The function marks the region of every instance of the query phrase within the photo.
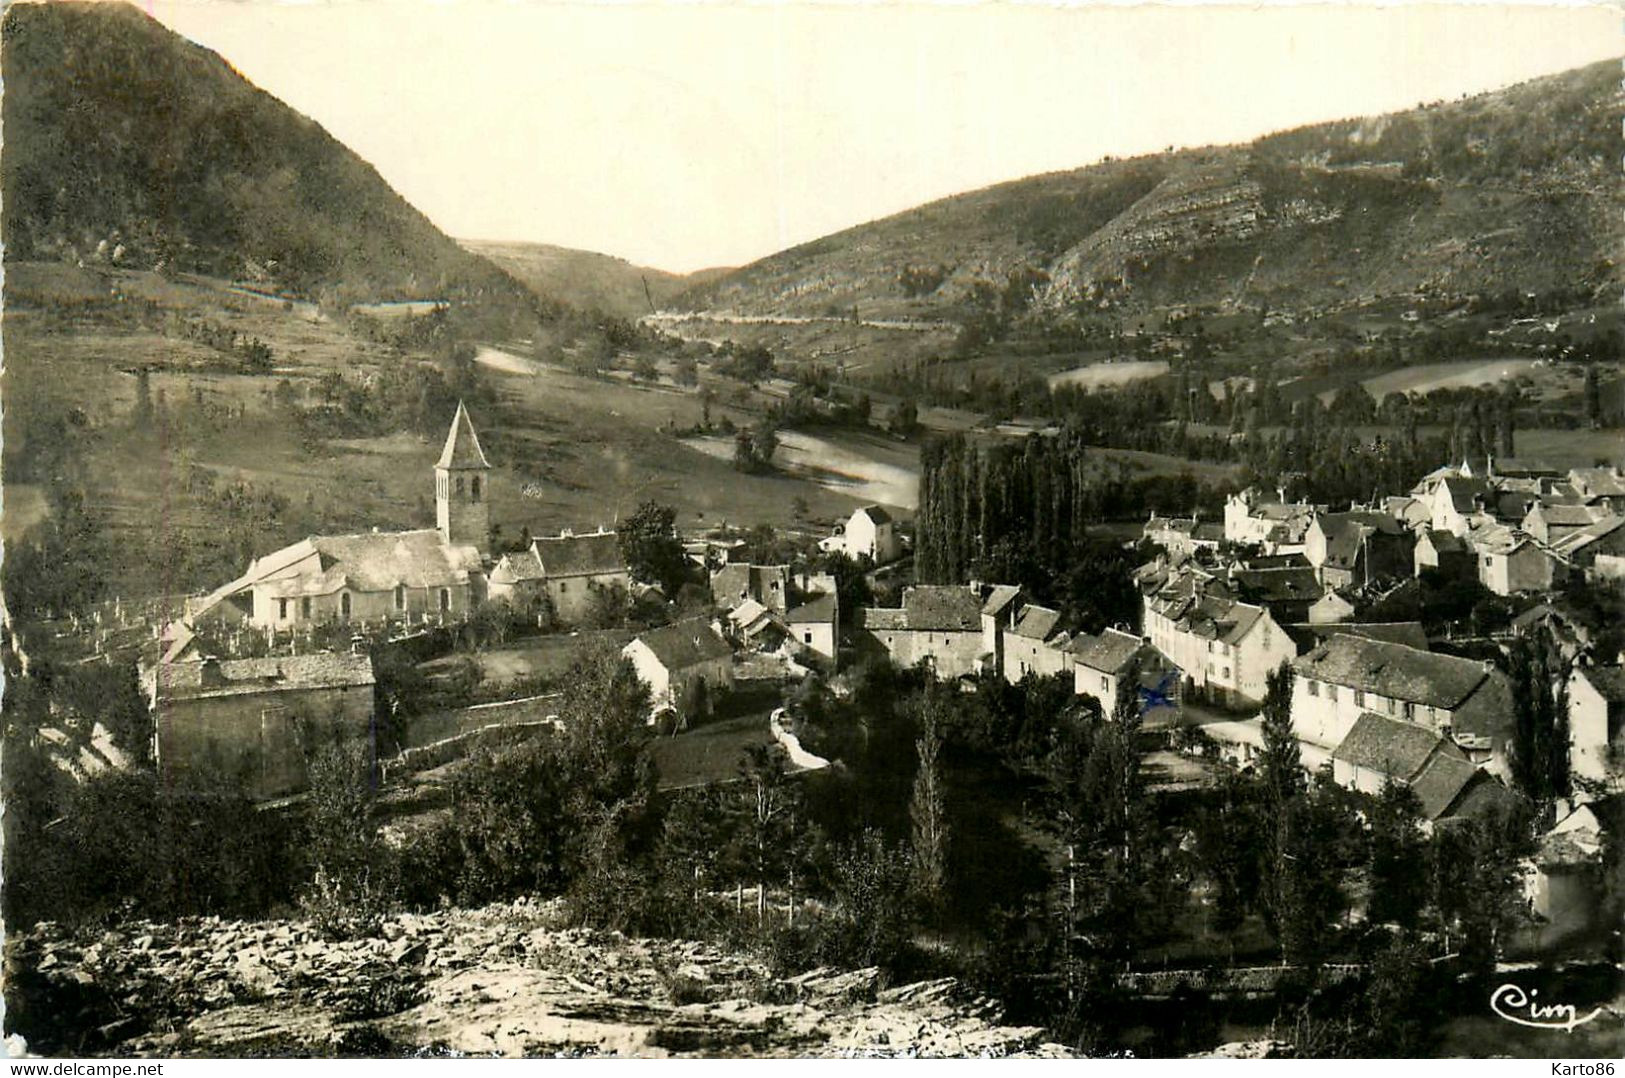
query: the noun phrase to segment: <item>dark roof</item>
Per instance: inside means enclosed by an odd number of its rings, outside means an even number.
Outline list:
[[[1295,670],[1302,676],[1372,692],[1388,697],[1448,709],[1457,708],[1489,678],[1489,672],[1481,662],[1439,654],[1380,640],[1345,633],[1334,636],[1294,663]]]
[[[775,590],[782,594],[788,590],[790,578],[790,568],[787,564],[775,565],[757,565],[740,562],[724,565],[710,576],[710,586],[713,597],[722,604],[737,600],[742,593],[749,597],[761,597]]]
[[[898,608],[868,607],[870,608],[859,608],[856,613],[856,621],[859,627],[871,630],[905,631],[909,628],[906,609]]]
[[[1452,505],[1457,512],[1470,513],[1476,509],[1476,499],[1480,497],[1489,498],[1493,493],[1493,489],[1488,482],[1482,479],[1451,476],[1442,480],[1441,485],[1449,497]]]
[[[545,576],[551,578],[627,572],[628,567],[622,554],[617,534],[613,531],[533,539],[532,549],[539,561]]]
[[[1384,773],[1402,781],[1407,781],[1417,774],[1435,751],[1459,752],[1434,731],[1422,726],[1367,712],[1361,715],[1332,755],[1332,759]]]
[[[1047,640],[1054,632],[1061,616],[1057,611],[1030,603],[1022,612],[1019,618],[1010,631],[1015,635],[1040,641]]]
[[[1549,476],[1558,476],[1564,474],[1561,470],[1552,466],[1546,462],[1531,458],[1503,457],[1493,459],[1490,463],[1495,474],[1508,477]]]
[[[1286,567],[1266,569],[1237,569],[1232,572],[1231,579],[1238,587],[1243,597],[1249,601],[1262,603],[1312,600],[1320,598],[1325,592],[1312,567]]]
[[[1301,551],[1285,554],[1245,556],[1237,564],[1242,568],[1252,570],[1306,569],[1314,569],[1306,557]]]
[[[1453,730],[1457,738],[1467,737],[1486,739],[1492,743],[1504,743],[1511,735],[1514,705],[1511,685],[1506,675],[1497,670],[1490,670],[1480,685],[1456,708],[1452,716]]]
[[[462,469],[485,468],[489,467],[464,405],[460,401],[445,442],[442,454],[436,464],[439,468]]]
[[[1385,512],[1355,511],[1345,513],[1327,514],[1317,517],[1317,522],[1326,538],[1326,561],[1334,566],[1349,568],[1355,564],[1361,544],[1371,535],[1384,535],[1398,538],[1410,534],[1400,522]]]
[[[1424,651],[1428,650],[1428,641],[1421,622],[1365,623],[1345,623],[1311,624],[1299,623],[1283,627],[1302,651],[1311,650],[1326,640],[1339,635],[1351,635],[1398,644]]]
[[[1612,497],[1625,496],[1625,481],[1610,468],[1573,468],[1568,474],[1576,485],[1583,486],[1589,497]]]
[[[824,595],[805,604],[790,610],[786,616],[787,621],[793,624],[832,623],[837,619],[837,601],[835,595]]]
[[[1419,541],[1424,537],[1437,553],[1443,554],[1452,553],[1466,553],[1468,548],[1464,540],[1459,536],[1447,530],[1428,528],[1419,537]]]
[[[1098,636],[1080,633],[1067,647],[1077,664],[1106,673],[1115,673],[1125,667],[1139,652],[1143,644],[1139,637],[1109,628]]]
[[[1433,755],[1409,783],[1418,798],[1425,819],[1434,820],[1446,815],[1466,788],[1484,774],[1468,760],[1456,755],[1441,752]]]
[[[1531,514],[1538,511],[1542,520],[1549,526],[1584,527],[1596,522],[1599,518],[1598,512],[1590,507],[1578,505],[1561,505],[1539,504],[1531,508]]]
[[[981,613],[985,615],[996,615],[1002,611],[1020,596],[1021,590],[1019,586],[1007,585],[994,585],[982,605]]]
[[[1583,676],[1604,699],[1613,702],[1625,702],[1625,667],[1617,666],[1597,666],[1585,667],[1576,667],[1576,672]]]
[[[885,509],[877,505],[870,505],[859,508],[856,512],[865,515],[876,525],[891,523],[893,519]]]
[[[980,629],[981,600],[972,589],[959,585],[915,585],[904,590],[903,601],[907,628],[916,631],[967,631]]]
[[[680,670],[699,663],[729,656],[733,652],[728,643],[704,617],[679,622],[640,634],[636,640],[648,647],[667,670]]]
[[[200,660],[160,664],[156,669],[156,686],[159,699],[197,698],[317,689],[371,686],[375,681],[370,655],[320,652],[305,655],[244,659]],[[205,668],[212,665],[218,672],[218,679],[205,676]]]

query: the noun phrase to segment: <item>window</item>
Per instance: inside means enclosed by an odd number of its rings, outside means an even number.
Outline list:
[[[1361,690],[1354,690],[1354,704],[1358,707],[1364,707],[1366,703],[1366,694]]]
[[[474,476],[471,481],[471,495],[472,501],[477,503],[481,500],[482,486],[482,479],[478,476]]]
[[[439,592],[439,608],[442,613],[448,612],[450,608],[450,592],[448,588],[441,588]]]
[[[1411,702],[1406,701],[1403,705],[1403,715],[1406,720],[1414,721],[1415,717],[1415,705]]]
[[[340,594],[340,609],[341,617],[346,620],[350,619],[352,608],[352,601],[351,596],[347,591]]]
[[[312,607],[312,602],[309,597],[301,598],[300,605],[300,617],[307,619],[311,617]]]
[[[1310,679],[1307,684],[1307,691],[1309,696],[1315,697],[1319,696],[1320,683]]]
[[[395,589],[394,601],[396,611],[404,611],[406,607],[406,591],[403,585],[398,584]]]
[[[1223,667],[1222,676],[1226,679],[1230,679],[1231,675],[1231,668],[1228,666]]]
[[[568,581],[561,581],[559,584],[559,590],[561,594],[568,592]]]
[[[1337,686],[1333,684],[1327,684],[1327,695],[1328,699],[1334,702],[1337,700],[1338,692]]]
[[[279,620],[286,620],[288,616],[288,600],[284,598],[278,600],[278,616]]]
[[[1104,690],[1110,690],[1110,680],[1108,675],[1101,675],[1101,688]]]
[[[804,643],[811,645],[813,641],[813,633],[810,631],[804,631],[803,635]]]

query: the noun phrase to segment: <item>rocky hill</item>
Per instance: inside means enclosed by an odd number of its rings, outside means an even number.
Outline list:
[[[524,901],[491,907],[392,917],[374,938],[344,942],[325,941],[305,922],[231,922],[209,917],[173,923],[130,922],[110,930],[69,931],[47,922],[6,940],[7,1024],[35,1053],[120,1056],[387,1055],[838,1056],[916,1054],[931,1056],[1066,1056],[1035,1028],[1001,1026],[994,1006],[947,979],[883,988],[874,970],[815,970],[792,978],[775,978],[757,960],[702,942],[630,939],[616,934],[556,927],[556,911],[548,905]]]
[[[7,261],[105,262],[134,268],[159,266],[251,281],[303,296],[350,301],[444,297],[518,312],[537,308],[536,298],[505,272],[460,248],[392,190],[376,171],[312,121],[250,84],[215,53],[189,42],[128,4],[63,2],[8,5],[3,27],[4,100],[3,227]]]
[[[1396,114],[1324,124],[1268,136],[1249,144],[1160,154],[1021,180],[936,202],[776,254],[677,297],[682,309],[755,315],[824,316],[857,312],[864,319],[960,320],[998,304],[1039,323],[1107,312],[1135,313],[1166,306],[1310,311],[1417,292],[1448,295],[1507,290],[1572,293],[1578,305],[1616,292],[1623,279],[1617,260],[1620,212],[1625,205],[1616,152],[1621,94],[1616,64],[1603,63],[1491,93]]]
[[[709,270],[686,276],[639,266],[613,256],[546,244],[482,240],[460,240],[462,247],[496,264],[541,296],[584,311],[596,311],[632,320],[649,313],[651,299],[656,307],[663,306],[685,289],[723,275],[727,270]]]

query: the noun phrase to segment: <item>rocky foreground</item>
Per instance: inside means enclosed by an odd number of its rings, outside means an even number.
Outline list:
[[[483,909],[395,915],[375,939],[327,941],[302,921],[237,922],[206,918],[170,923],[131,922],[114,931],[71,931],[47,922],[7,941],[7,1026],[28,1038],[33,1051],[49,1054],[97,1053],[124,1056],[354,1055],[861,1056],[873,1055],[1062,1057],[1070,1054],[1036,1028],[999,1026],[996,1007],[948,978],[884,989],[875,970],[815,970],[792,978],[775,978],[756,960],[705,942],[630,939],[616,933],[560,928],[552,907],[522,901]]]

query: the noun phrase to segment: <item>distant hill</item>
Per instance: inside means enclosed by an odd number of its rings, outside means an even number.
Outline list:
[[[708,270],[685,276],[642,267],[612,256],[546,244],[479,240],[459,240],[464,248],[494,263],[544,297],[578,308],[633,319],[649,313],[649,299],[661,308],[684,289],[716,279],[730,270]]]
[[[393,191],[375,170],[313,122],[249,83],[220,58],[123,3],[12,4],[5,13],[1,62],[4,74],[3,230],[7,260],[109,262],[138,267],[157,266],[256,281],[302,295],[340,303],[379,299],[444,298],[508,315],[533,313],[539,306],[533,293],[488,262],[466,252]]]
[[[862,319],[963,320],[994,306],[1037,324],[1172,306],[1311,311],[1377,297],[1425,292],[1451,294],[1512,290],[1569,292],[1577,304],[1617,296],[1622,278],[1617,258],[1623,197],[1617,154],[1621,96],[1617,62],[1607,62],[1471,98],[1380,117],[1323,124],[1264,137],[1250,144],[1160,154],[1016,181],[935,202],[773,255],[674,299],[680,309],[749,315],[827,316],[858,311]]]

